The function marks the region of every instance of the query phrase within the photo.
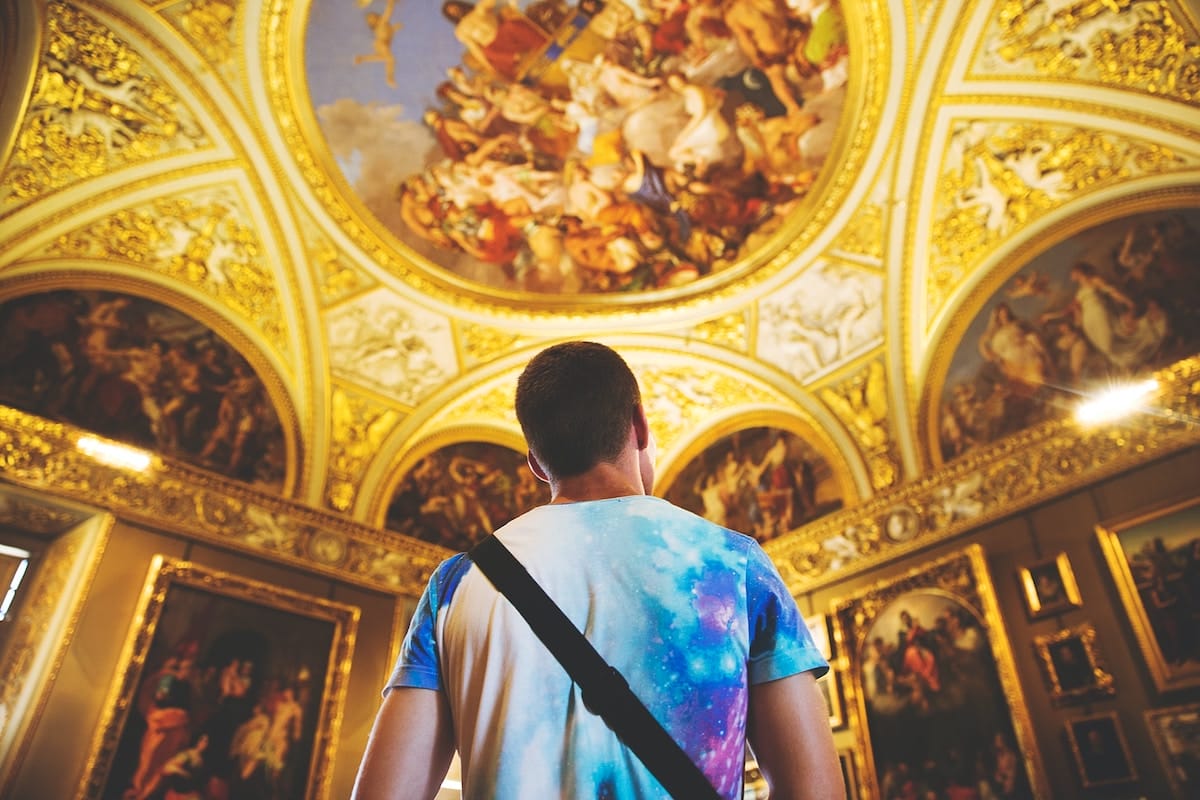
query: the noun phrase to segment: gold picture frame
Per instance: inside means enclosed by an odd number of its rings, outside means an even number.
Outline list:
[[[1056,705],[1062,705],[1115,695],[1113,677],[1106,669],[1096,643],[1096,632],[1092,624],[1086,623],[1050,634],[1035,636],[1033,645],[1046,678],[1052,702]]]
[[[152,560],[77,794],[80,798],[152,794],[165,773],[187,781],[203,762],[210,786],[214,779],[261,798],[302,797],[311,800],[327,797],[350,663],[360,612],[359,608],[157,554]]]
[[[815,614],[804,617],[806,625],[815,645],[823,657],[828,661],[833,658],[833,651],[830,633],[828,616],[824,614]]]
[[[1086,789],[1120,783],[1131,782],[1137,778],[1137,771],[1118,717],[1115,711],[1089,715],[1069,720],[1065,723],[1068,741],[1075,760],[1081,784]]]
[[[1041,618],[1073,608],[1082,607],[1082,598],[1069,559],[1065,552],[1060,552],[1053,558],[1041,561],[1019,569],[1018,575],[1025,599],[1027,611],[1031,619]]]
[[[1145,711],[1144,716],[1155,749],[1171,787],[1173,797],[1200,797],[1200,702]]]
[[[1156,508],[1144,513],[1097,525],[1096,530],[1101,548],[1135,637],[1156,687],[1161,692],[1200,686],[1200,636],[1194,635],[1196,614],[1200,614],[1200,599],[1196,599],[1200,583],[1200,496]]]
[[[860,779],[864,796],[881,797],[881,786],[899,777],[901,770],[918,782],[927,771],[966,778],[977,758],[996,759],[1008,766],[990,776],[997,794],[1049,796],[1050,792],[1014,660],[982,548],[974,544],[882,580],[832,603],[831,612],[846,669],[845,699],[861,758]],[[955,650],[955,664],[937,664],[938,637]]]
[[[832,730],[838,730],[845,727],[846,723],[841,686],[841,675],[835,665],[831,665],[830,671],[817,680],[817,684],[824,698],[828,712],[830,726]]]

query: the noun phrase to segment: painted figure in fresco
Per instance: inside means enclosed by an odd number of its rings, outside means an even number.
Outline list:
[[[391,19],[395,6],[395,0],[387,0],[383,13],[369,12],[365,15],[366,22],[373,35],[373,53],[356,55],[353,64],[358,65],[369,62],[380,62],[384,64],[387,84],[394,89],[397,85],[395,76],[396,60],[392,47],[394,35],[403,28],[403,24],[398,22],[393,23]]]
[[[607,659],[646,703],[721,798],[742,798],[747,742],[774,794],[798,800],[843,797],[844,785],[817,679],[828,666],[777,571],[758,544],[651,495],[656,448],[635,376],[618,353],[594,342],[566,342],[535,355],[518,380],[515,405],[528,445],[527,464],[551,488],[551,501],[517,517],[494,534],[593,641],[605,643]],[[438,566],[412,622],[371,732],[352,795],[355,800],[394,797],[402,787],[411,797],[436,795],[456,749],[461,756],[464,797],[659,797],[663,787],[598,716],[587,709],[572,678],[463,552]]]
[[[497,0],[480,0],[473,4],[459,0],[448,0],[443,5],[443,13],[455,26],[455,34],[473,58],[472,65],[479,69],[490,70],[504,79],[513,80],[519,78],[519,68],[523,59],[547,43],[549,35],[521,13],[515,0],[497,9]]]

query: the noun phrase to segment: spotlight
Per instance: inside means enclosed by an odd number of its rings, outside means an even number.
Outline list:
[[[150,454],[144,451],[127,446],[105,441],[91,436],[81,436],[76,443],[77,449],[97,461],[113,467],[142,472],[148,469],[152,459]]]
[[[1115,386],[1098,393],[1087,399],[1076,407],[1075,416],[1078,422],[1085,425],[1093,425],[1113,421],[1140,409],[1144,401],[1159,388],[1159,384],[1153,378],[1138,383]]]

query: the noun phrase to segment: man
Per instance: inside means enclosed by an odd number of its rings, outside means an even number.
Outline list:
[[[634,375],[618,354],[598,343],[568,342],[545,349],[530,362],[518,381],[515,408],[528,444],[529,467],[551,487],[552,500],[498,529],[497,536],[604,657],[625,676],[636,694],[725,797],[740,798],[747,736],[776,798],[844,798],[844,790],[823,700],[814,680],[828,669],[775,568],[752,538],[722,528],[651,495],[655,449]],[[463,554],[437,568],[414,616],[360,767],[354,798],[433,798],[456,748],[461,756],[464,798],[659,798],[668,796],[650,772],[583,703],[578,688],[523,620]]]

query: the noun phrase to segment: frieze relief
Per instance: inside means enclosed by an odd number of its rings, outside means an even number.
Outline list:
[[[207,135],[164,78],[151,69],[136,50],[93,17],[66,3],[50,3],[47,8],[47,40],[28,109],[0,187],[0,215],[10,213],[15,207],[62,188],[128,166],[181,151],[200,149],[212,145]]]
[[[305,221],[305,241],[308,257],[319,291],[322,305],[328,307],[348,298],[374,285],[375,281],[358,268],[329,238],[320,233],[312,232],[316,225],[310,218]]]
[[[1156,374],[1160,387],[1155,403],[1160,409],[1149,424],[1144,417],[1134,417],[1119,424],[1082,429],[1071,420],[1055,420],[1022,432],[969,455],[896,490],[878,495],[851,509],[831,514],[800,530],[765,545],[792,591],[804,591],[841,579],[978,526],[1097,479],[1200,442],[1200,358],[1190,358]]]
[[[147,267],[213,297],[263,335],[279,354],[288,354],[286,326],[275,279],[263,263],[267,253],[257,232],[243,221],[252,218],[238,192],[230,187],[215,186],[190,190],[185,194],[166,196],[144,205],[123,209],[58,237],[44,249],[44,254],[64,258],[84,258],[126,262]]]
[[[1087,192],[1091,192],[1134,178],[1164,173],[1195,164],[1196,159],[1151,142],[1128,139],[1097,130],[1036,122],[962,121],[953,124],[934,197],[927,299],[932,319],[956,287],[998,245],[1046,213]]]
[[[1003,0],[996,5],[971,77],[997,78],[1004,75],[1092,81],[1193,103],[1200,97],[1200,37],[1186,22],[1186,14],[1178,4],[1161,0],[1112,0],[1103,3],[1092,0],[1053,0],[1046,2]]]
[[[272,496],[258,493],[246,486],[155,457],[149,470],[141,473],[108,466],[81,454],[75,447],[76,429],[0,406],[0,479],[65,496],[159,530],[170,530],[384,590],[414,596],[420,594],[433,567],[448,555],[447,551]]]

